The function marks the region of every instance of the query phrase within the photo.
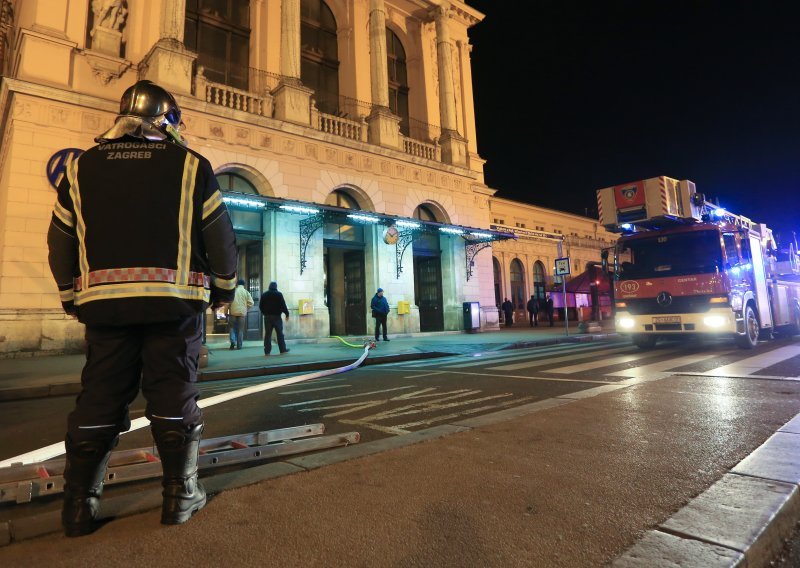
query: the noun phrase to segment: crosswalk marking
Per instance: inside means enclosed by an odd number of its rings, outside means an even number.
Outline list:
[[[707,375],[740,376],[753,375],[759,370],[781,362],[786,359],[800,355],[800,346],[791,345],[773,350],[766,353],[743,359],[733,363],[712,369],[702,374]]]
[[[702,361],[720,356],[723,352],[704,352],[670,359],[646,365],[639,366],[606,374],[610,376],[636,377],[641,375],[658,372],[663,372],[683,366],[701,362]]]
[[[623,355],[608,358],[604,357],[587,362],[549,370],[548,372],[563,374],[569,374],[592,370],[619,364],[632,362],[657,355],[666,355],[674,352],[674,350],[667,350],[655,352],[649,351]]]
[[[555,364],[563,362],[574,361],[594,354],[585,352],[577,354],[574,353],[566,356],[551,358],[540,359],[533,361],[497,366],[488,368],[488,370],[499,371],[512,371]],[[602,350],[603,357],[609,354],[627,352],[632,352],[634,348],[629,346],[614,349]],[[633,353],[639,352],[638,350]]]
[[[564,348],[547,350],[541,349],[526,349],[525,353],[514,355],[507,354],[489,357],[483,356],[467,363],[461,362],[450,363],[441,366],[448,368],[456,369],[480,366],[496,360],[502,360],[503,362],[520,361],[526,360],[529,361],[533,358],[537,358],[541,359],[545,356],[551,354],[556,355],[568,351],[572,353],[571,358],[575,358],[602,349],[602,347],[596,346],[578,348],[573,345],[567,345],[573,349]],[[624,349],[630,349],[629,345]]]

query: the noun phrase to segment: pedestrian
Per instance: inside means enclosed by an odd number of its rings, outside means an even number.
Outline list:
[[[95,528],[108,461],[121,433],[130,429],[129,407],[141,389],[163,471],[161,524],[182,524],[206,504],[206,492],[197,477],[197,459],[203,425],[202,414],[196,403],[199,393],[195,383],[202,338],[202,316],[207,307],[218,308],[232,301],[236,279],[237,249],[232,225],[211,165],[201,154],[187,148],[181,133],[181,112],[172,94],[144,79],[127,88],[121,97],[119,114],[112,128],[94,140],[99,143],[70,163],[59,185],[48,236],[49,262],[65,312],[83,322],[88,349],[81,379],[81,390],[67,424],[62,523],[67,537],[90,534]]]
[[[506,327],[512,326],[513,322],[513,312],[514,308],[512,302],[506,297],[501,307],[504,313],[505,319],[505,323]]]
[[[538,322],[539,302],[532,294],[530,299],[527,303],[527,310],[529,314],[530,326],[534,327],[538,326]]]
[[[265,327],[264,348],[265,357],[271,354],[272,332],[274,328],[280,353],[283,354],[290,351],[286,346],[281,315],[284,313],[287,323],[289,319],[289,312],[282,293],[278,291],[278,285],[275,281],[269,283],[268,290],[260,297],[259,309],[263,315]]]
[[[235,291],[234,298],[228,308],[228,318],[230,329],[230,349],[241,349],[245,332],[245,322],[248,309],[255,305],[251,293],[244,287],[245,281],[239,278]]]
[[[549,326],[553,328],[554,322],[553,324],[554,310],[553,301],[551,295],[548,294],[546,299],[545,306],[545,311],[549,321]]]
[[[376,292],[371,301],[372,316],[375,320],[375,340],[379,342],[380,330],[382,328],[384,341],[390,341],[387,335],[387,317],[390,310],[388,302],[383,293],[383,289],[379,287]]]

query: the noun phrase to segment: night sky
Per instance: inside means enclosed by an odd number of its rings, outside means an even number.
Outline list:
[[[465,0],[487,17],[470,30],[478,147],[485,164],[486,183],[504,197],[580,214],[596,215],[595,189],[663,175],[695,181],[698,191],[732,211],[768,225],[788,240],[800,225],[800,3],[792,1],[682,0],[597,0],[593,2]]]

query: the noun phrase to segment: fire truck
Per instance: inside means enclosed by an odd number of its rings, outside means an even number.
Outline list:
[[[597,190],[599,221],[609,230],[621,234],[615,246],[613,261],[616,331],[631,337],[634,344],[644,349],[652,348],[659,339],[677,335],[730,335],[742,349],[753,349],[760,338],[771,338],[774,333],[800,334],[800,259],[795,241],[779,249],[768,226],[730,212],[709,202],[697,191],[693,182],[662,176]]]

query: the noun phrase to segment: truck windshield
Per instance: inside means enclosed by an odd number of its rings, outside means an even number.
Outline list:
[[[663,235],[655,235],[650,238],[639,238],[621,242],[618,248],[620,259],[618,279],[623,280],[677,276],[704,273],[716,273],[721,266],[721,247],[720,236],[717,231],[709,230]]]

